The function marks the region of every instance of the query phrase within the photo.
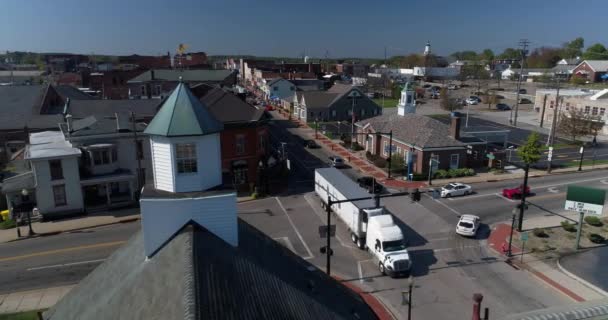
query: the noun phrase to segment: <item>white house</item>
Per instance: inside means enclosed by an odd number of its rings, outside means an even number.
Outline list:
[[[273,99],[277,99],[282,100],[289,97],[293,96],[296,90],[296,86],[291,82],[282,78],[278,78],[266,83],[262,88],[268,98]]]

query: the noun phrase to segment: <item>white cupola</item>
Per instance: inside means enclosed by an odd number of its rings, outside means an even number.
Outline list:
[[[427,42],[424,49],[424,56],[427,56],[431,54],[431,48],[430,41],[427,41]]]
[[[407,113],[416,113],[416,100],[415,91],[411,83],[407,82],[401,92],[400,100],[397,106],[398,108],[398,115],[403,116]]]
[[[150,138],[155,189],[170,192],[188,192],[203,191],[222,184],[221,165],[220,130],[223,130],[223,123],[214,118],[209,109],[196,98],[185,84],[181,82],[161,106],[158,112],[144,131]]]

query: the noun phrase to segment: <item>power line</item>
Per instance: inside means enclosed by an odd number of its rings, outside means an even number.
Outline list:
[[[521,39],[518,44],[521,49],[520,70],[517,83],[517,89],[515,105],[515,112],[514,116],[510,121],[515,128],[517,126],[517,122],[519,103],[519,98],[521,87],[521,83],[523,75],[523,68],[525,63],[525,59],[527,54],[527,49],[530,43],[527,39]],[[513,116],[513,113],[510,114]]]

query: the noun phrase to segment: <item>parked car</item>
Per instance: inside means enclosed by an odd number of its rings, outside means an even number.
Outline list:
[[[384,189],[382,185],[376,181],[377,180],[373,177],[365,176],[367,177],[362,177],[357,179],[357,183],[358,183],[360,187],[365,189],[370,193],[381,193]]]
[[[496,109],[503,111],[507,111],[512,109],[511,108],[509,105],[502,103],[500,103],[496,105]]]
[[[456,98],[454,101],[456,105],[461,106],[466,106],[467,103],[466,100],[465,100],[461,98]]]
[[[440,97],[440,93],[438,91],[435,91],[431,92],[430,98],[433,99],[439,99]]]
[[[321,148],[320,147],[314,140],[307,140],[305,143],[305,147],[311,149]]]
[[[519,89],[519,94],[527,94],[527,90],[525,89]]]
[[[523,185],[513,188],[509,188],[503,189],[502,194],[505,197],[509,199],[517,198],[521,198],[522,195]],[[528,196],[530,195],[530,187],[526,186],[525,194]]]
[[[458,89],[458,86],[454,84],[448,84],[447,89],[450,90],[454,90]]]
[[[528,99],[524,98],[520,98],[519,100],[519,104],[528,104],[532,103],[532,101]]]
[[[431,90],[432,89],[434,91],[435,91],[439,92],[441,89],[441,87],[437,86],[432,86]]]
[[[270,105],[266,105],[265,110],[268,111],[273,111],[275,110],[274,106]]]
[[[343,159],[340,157],[338,157],[330,156],[329,159],[331,161],[331,165],[336,168],[341,168],[345,167],[345,163]]]
[[[476,99],[472,99],[471,97],[469,98],[467,98],[465,102],[467,103],[465,104],[472,105],[476,105],[480,102]]]
[[[472,193],[472,187],[469,185],[464,184],[460,183],[449,183],[441,188],[441,196],[442,198],[446,198],[454,196],[464,196]]]
[[[480,224],[480,219],[478,216],[465,214],[460,217],[460,218],[458,223],[456,227],[456,233],[465,236],[475,236]]]

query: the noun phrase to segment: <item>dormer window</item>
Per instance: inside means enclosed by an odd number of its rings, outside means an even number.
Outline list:
[[[192,143],[187,143],[183,144],[175,144],[176,156],[176,160],[177,172],[181,174],[190,173],[197,173],[196,145]]]

